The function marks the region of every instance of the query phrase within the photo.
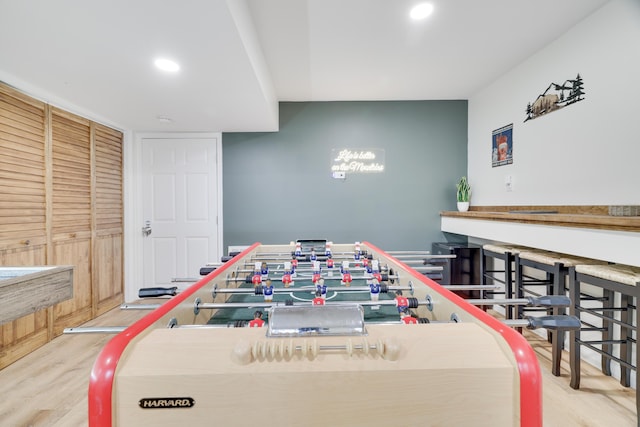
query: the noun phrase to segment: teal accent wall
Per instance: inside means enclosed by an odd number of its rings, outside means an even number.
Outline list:
[[[297,239],[325,239],[340,243],[368,241],[385,250],[430,249],[432,241],[447,241],[440,229],[440,211],[456,209],[455,184],[467,170],[467,100],[449,101],[335,102],[284,102],[280,104],[280,131],[272,133],[223,133],[223,173],[224,247],[260,242],[264,244],[284,244]],[[331,169],[331,148],[372,149],[385,149],[385,171],[381,173],[347,174],[346,180],[333,179]]]

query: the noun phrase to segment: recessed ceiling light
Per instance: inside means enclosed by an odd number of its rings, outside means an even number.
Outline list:
[[[160,59],[156,59],[154,63],[156,67],[164,71],[171,72],[175,72],[179,71],[180,67],[177,63],[171,60],[163,58],[158,58]]]
[[[432,14],[434,8],[431,3],[422,3],[413,7],[410,12],[410,17],[415,20],[420,20],[425,18]]]

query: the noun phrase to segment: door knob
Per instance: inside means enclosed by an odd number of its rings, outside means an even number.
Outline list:
[[[152,232],[151,224],[150,221],[145,221],[145,225],[142,229],[143,236],[149,236]]]

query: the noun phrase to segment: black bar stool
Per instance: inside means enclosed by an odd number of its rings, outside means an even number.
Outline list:
[[[526,296],[559,295],[566,295],[566,280],[570,267],[580,264],[604,264],[604,262],[565,254],[534,249],[530,251],[523,250],[515,255],[515,275],[516,279],[515,288],[516,298],[522,298]],[[564,346],[564,330],[548,331],[548,339],[552,346],[552,374],[560,377],[561,352]],[[566,308],[535,308],[519,306],[516,308],[517,318],[523,318],[525,312],[536,311],[544,311],[550,315],[561,315],[566,314]],[[544,278],[533,276],[524,271],[526,267],[544,272]]]
[[[513,276],[515,265],[515,255],[521,251],[526,250],[533,250],[522,246],[505,244],[486,244],[482,246],[481,265],[481,285],[494,285],[498,283],[503,285],[505,291],[486,291],[486,295],[504,295],[504,299],[513,298],[514,294],[513,289],[513,285],[514,281]],[[513,319],[515,307],[512,305],[505,305],[505,319]],[[499,269],[495,264],[495,259],[503,261],[503,269]]]
[[[577,265],[571,268],[569,284],[570,296],[572,302],[570,313],[580,318],[584,326],[580,330],[570,331],[570,355],[571,377],[570,386],[575,389],[579,389],[580,381],[581,345],[601,354],[602,372],[606,375],[611,375],[611,361],[617,362],[620,367],[620,384],[628,388],[631,384],[631,371],[636,370],[636,388],[640,378],[638,371],[640,356],[636,347],[635,358],[633,356],[633,349],[637,342],[633,335],[637,333],[637,327],[640,322],[640,313],[637,309],[640,293],[640,267],[615,264],[608,265]],[[585,292],[584,283],[602,289],[602,297]],[[585,320],[584,313],[602,319],[602,327],[597,326]],[[582,338],[582,333],[596,332],[601,334],[599,340],[587,340]],[[640,414],[640,394],[636,393],[636,409]],[[594,303],[583,305],[586,301],[602,301],[601,305],[594,308]],[[614,354],[614,346],[618,347],[618,358]],[[617,331],[619,338],[614,339]],[[620,305],[616,306],[619,297]]]

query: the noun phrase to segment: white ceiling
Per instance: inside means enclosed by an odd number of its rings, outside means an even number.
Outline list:
[[[0,79],[46,101],[123,129],[138,131],[273,131],[278,129],[278,101],[421,100],[466,99],[567,31],[609,0],[429,0],[436,7],[433,15],[425,21],[413,22],[408,18],[409,8],[419,0],[0,0]],[[181,64],[181,71],[170,75],[156,70],[152,62],[158,55],[173,58]],[[164,125],[157,118],[168,117],[173,121]]]

